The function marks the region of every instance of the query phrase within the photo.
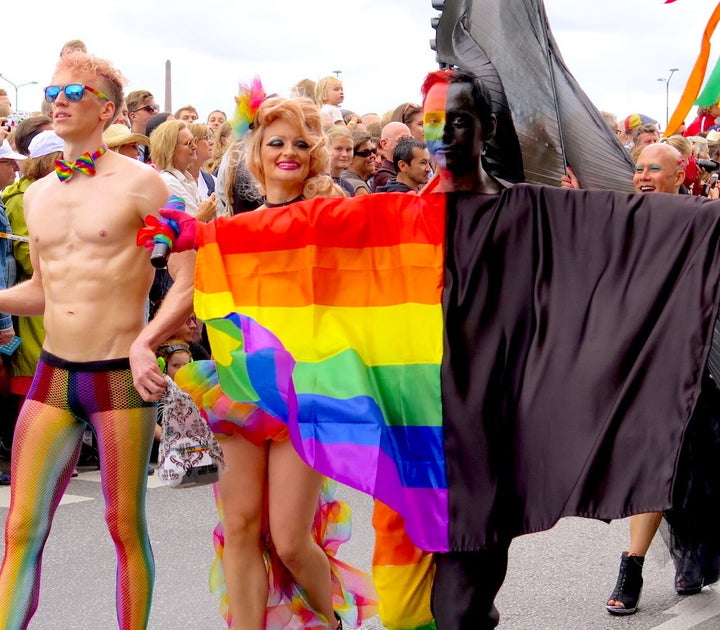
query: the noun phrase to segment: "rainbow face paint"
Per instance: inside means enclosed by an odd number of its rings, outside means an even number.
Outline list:
[[[485,129],[486,125],[495,125],[490,116],[485,118],[481,115],[485,105],[477,100],[479,95],[474,94],[472,84],[464,82],[436,83],[429,89],[424,105],[424,129],[429,150],[446,181],[465,179],[471,182],[470,189],[466,180],[463,189],[474,190],[473,180],[481,170],[481,157],[484,150],[485,136],[491,136],[495,129]],[[455,189],[455,185],[451,184],[451,189]]]
[[[444,83],[437,83],[431,87],[423,104],[423,129],[429,152],[439,168],[446,168],[445,153],[441,150],[444,148],[443,139],[444,130],[445,130],[448,84]]]

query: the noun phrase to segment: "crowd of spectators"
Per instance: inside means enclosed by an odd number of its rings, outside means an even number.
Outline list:
[[[265,200],[246,167],[243,141],[234,140],[229,116],[218,108],[201,117],[194,105],[186,104],[172,112],[161,112],[152,91],[140,89],[128,93],[112,124],[103,136],[109,149],[150,164],[160,172],[171,192],[185,199],[187,211],[203,221],[257,209]],[[290,97],[313,100],[320,112],[330,155],[330,175],[347,197],[381,191],[418,192],[432,176],[433,166],[424,141],[422,107],[407,101],[383,113],[359,113],[343,108],[344,96],[342,80],[330,75],[316,82],[305,78],[292,87]],[[15,112],[6,91],[0,88],[0,176],[0,225],[6,220],[9,233],[21,238],[4,240],[14,274],[7,274],[6,282],[18,282],[32,275],[22,208],[22,195],[32,181],[50,172],[54,158],[58,156],[62,144],[52,132],[52,123],[44,104],[34,113]],[[720,168],[720,105],[698,108],[696,120],[666,138],[656,120],[636,112],[619,121],[613,113],[602,112],[603,117],[634,160],[646,145],[660,141],[675,147],[683,156],[685,177],[679,193],[718,197],[717,175],[712,174]],[[28,387],[43,338],[41,318],[20,318],[0,330],[0,342],[12,340],[15,333],[24,340],[17,352],[3,358],[2,383],[11,403],[4,405],[6,417],[0,428],[0,450],[7,454],[12,438],[12,419]],[[560,184],[570,187],[581,187],[570,171]],[[81,42],[66,46],[67,50],[82,49]]]
[[[171,193],[184,199],[186,212],[203,221],[275,205],[258,182],[256,164],[249,167],[245,139],[234,139],[227,113],[217,109],[203,116],[189,103],[173,112],[161,112],[150,90],[137,90],[129,93],[103,138],[108,149],[145,163],[158,170]],[[350,197],[380,192],[417,193],[429,182],[435,168],[424,140],[422,107],[408,101],[382,114],[356,112],[342,108],[345,97],[341,80],[330,76],[315,82],[305,78],[293,87],[292,96],[304,107],[311,107],[321,121],[325,148],[329,155],[327,176],[331,177],[337,190]],[[603,111],[603,118],[636,163],[636,192],[667,192],[719,198],[716,171],[720,170],[720,104],[699,109],[693,123],[671,135],[665,135],[656,120],[636,112],[619,121],[615,115]],[[62,157],[62,140],[52,131],[52,120],[42,110],[29,114],[14,112],[6,92],[0,92],[0,289],[32,276],[22,202],[23,194],[32,182],[52,172],[55,158]],[[0,313],[0,346],[18,337],[23,341],[11,354],[3,355],[0,367],[0,393],[4,417],[0,418],[0,454],[9,457],[14,419],[26,393],[38,359],[44,335],[41,317],[13,317]],[[169,366],[168,346],[185,359],[209,358],[207,344],[193,315],[160,351]],[[665,160],[679,167],[678,179],[667,190],[653,189],[652,169]],[[608,609],[616,614],[634,612],[639,596],[625,599],[619,586],[608,601]],[[643,558],[662,515],[645,515],[652,523],[643,526],[648,532],[639,552],[625,553],[623,558]],[[160,271],[150,301],[150,314],[172,281]],[[576,189],[582,187],[570,169],[560,185]],[[656,151],[658,156],[649,161],[647,147],[658,143],[670,146]],[[677,583],[678,592],[699,586]]]

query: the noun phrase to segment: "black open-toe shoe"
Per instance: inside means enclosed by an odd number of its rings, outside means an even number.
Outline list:
[[[337,621],[337,625],[335,630],[343,630],[343,626],[342,621],[338,615],[339,614],[335,613],[335,617]]]
[[[617,581],[614,589],[607,601],[612,601],[621,602],[622,606],[606,604],[607,611],[614,615],[626,615],[635,613],[637,609],[643,583],[642,572],[644,561],[644,557],[636,556],[628,556],[626,552],[622,552],[621,561]]]
[[[683,596],[687,596],[694,595],[700,593],[703,587],[703,583],[701,579],[699,583],[698,582],[684,581],[681,579],[676,579],[675,588],[677,594]]]
[[[705,577],[702,567],[694,558],[692,560],[689,556],[685,556],[676,561],[675,584],[675,590],[678,595],[685,596],[698,594],[706,583],[704,579]]]

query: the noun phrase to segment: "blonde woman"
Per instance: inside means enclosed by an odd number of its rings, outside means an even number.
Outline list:
[[[198,212],[196,219],[203,221],[208,221],[221,214],[217,197],[215,191],[217,182],[215,177],[203,168],[211,156],[213,139],[212,131],[206,124],[194,122],[188,125],[196,146],[196,157],[188,167],[188,171],[194,179],[198,188],[201,201],[207,200],[212,202],[203,206],[203,210]]]
[[[333,126],[326,132],[328,150],[330,154],[330,164],[329,173],[335,183],[342,188],[345,195],[351,197],[354,195],[353,186],[341,177],[343,173],[351,164],[353,157],[353,148],[354,144],[352,134],[347,128],[340,126]]]
[[[215,132],[211,157],[204,166],[204,170],[216,176],[218,175],[218,169],[224,155],[233,142],[232,133],[232,125],[228,122],[224,122]]]
[[[265,413],[254,413],[240,419],[233,419],[232,413],[224,413],[221,418],[209,412],[209,422],[220,440],[226,465],[217,485],[221,523],[215,535],[222,572],[219,577],[217,563],[211,580],[214,590],[220,593],[229,627],[239,630],[285,629],[290,617],[304,627],[339,629],[343,625],[335,613],[359,605],[353,595],[347,600],[335,563],[331,562],[316,534],[318,515],[329,512],[318,506],[333,499],[323,493],[324,478],[302,461],[289,440],[285,425]],[[310,99],[269,98],[261,104],[254,119],[253,129],[244,143],[244,159],[249,172],[255,180],[263,202],[255,213],[317,197],[343,196],[328,174],[329,158],[318,109]],[[291,579],[278,588],[277,575],[289,575]],[[362,613],[350,614],[350,619],[362,621]],[[276,595],[278,590],[285,594],[280,604]],[[221,231],[226,223],[218,223],[216,230]]]
[[[150,137],[150,147],[154,166],[160,171],[160,175],[167,185],[171,195],[178,196],[184,200],[187,213],[193,216],[206,216],[210,211],[209,207],[216,205],[214,200],[201,201],[197,183],[189,171],[190,167],[197,158],[197,144],[186,122],[178,120],[166,120],[155,129]]]

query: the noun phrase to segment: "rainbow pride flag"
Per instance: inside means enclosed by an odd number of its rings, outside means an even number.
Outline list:
[[[222,390],[233,400],[255,403],[264,410],[288,421],[291,439],[305,461],[320,472],[374,496],[404,515],[410,536],[423,549],[448,550],[447,481],[443,446],[440,371],[443,349],[443,315],[441,301],[444,275],[445,195],[418,196],[397,194],[367,199],[322,199],[198,225],[195,312],[206,323]]]

